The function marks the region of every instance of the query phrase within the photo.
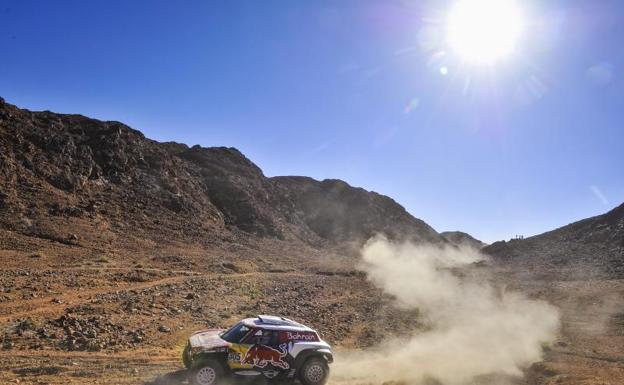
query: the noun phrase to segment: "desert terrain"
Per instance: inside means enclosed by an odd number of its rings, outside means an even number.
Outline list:
[[[147,383],[182,369],[179,353],[189,334],[204,327],[227,327],[242,317],[265,313],[280,314],[301,320],[319,329],[320,333],[340,351],[371,347],[385,337],[419,330],[419,314],[396,309],[392,304],[392,299],[384,295],[353,268],[354,261],[334,265],[330,268],[293,266],[277,271],[249,270],[233,253],[225,264],[215,260],[212,267],[190,266],[171,266],[172,255],[164,262],[148,255],[128,263],[129,256],[102,258],[95,255],[85,256],[83,263],[65,264],[62,257],[43,253],[48,240],[27,252],[3,253],[6,262],[2,270],[2,302],[0,318],[3,334],[0,377],[2,383],[49,384],[138,384]],[[622,305],[624,294],[624,279],[582,280],[533,279],[500,266],[497,271],[511,287],[555,304],[562,311],[562,327],[556,343],[544,348],[544,360],[526,369],[526,377],[512,380],[518,384],[621,384],[624,379],[624,316]]]
[[[388,338],[407,338],[428,329],[426,318],[418,310],[398,307],[395,298],[372,283],[361,265],[360,251],[366,240],[378,233],[393,241],[455,248],[458,241],[479,249],[482,244],[458,233],[444,237],[389,198],[334,180],[318,181],[302,177],[265,177],[260,169],[235,149],[190,147],[175,143],[157,143],[119,122],[102,122],[80,116],[22,110],[0,100],[0,384],[125,384],[178,383],[181,376],[180,352],[190,332],[207,327],[226,328],[241,318],[261,314],[280,314],[313,326],[337,351],[336,365],[340,365],[340,353],[373,349]],[[521,375],[474,379],[475,383],[542,385],[624,385],[624,205],[602,216],[591,218],[536,237],[497,243],[481,249],[487,259],[475,267],[494,288],[524,293],[528,298],[546,301],[559,309],[562,323],[553,342],[542,345],[542,360],[525,366]],[[340,378],[331,378],[330,383],[345,382]]]

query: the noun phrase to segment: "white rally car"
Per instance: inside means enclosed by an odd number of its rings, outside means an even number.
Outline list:
[[[214,385],[227,376],[262,376],[271,380],[292,380],[299,379],[303,385],[325,385],[329,375],[329,364],[334,361],[330,345],[321,339],[316,331],[304,325],[283,317],[261,315],[254,318],[246,318],[227,330],[216,329],[199,331],[191,335],[183,353],[183,361],[188,370],[190,383],[197,385]]]

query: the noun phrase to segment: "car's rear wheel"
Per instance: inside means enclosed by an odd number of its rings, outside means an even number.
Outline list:
[[[223,369],[221,365],[215,360],[210,359],[204,361],[194,369],[191,371],[190,378],[190,382],[194,385],[216,385],[220,383],[223,378]]]
[[[329,375],[329,367],[327,363],[323,358],[319,357],[312,357],[305,361],[299,371],[299,378],[303,385],[323,385],[327,382]]]

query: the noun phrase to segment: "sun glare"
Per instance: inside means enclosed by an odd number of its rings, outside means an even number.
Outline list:
[[[452,8],[447,20],[447,40],[450,47],[460,55],[466,61],[473,64],[491,64],[508,56],[514,49],[523,31],[522,13],[514,0],[459,0]]]

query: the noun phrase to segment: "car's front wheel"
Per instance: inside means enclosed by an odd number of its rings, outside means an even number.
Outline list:
[[[312,357],[305,361],[305,362],[299,371],[299,378],[303,385],[323,385],[327,382],[329,375],[329,367],[327,363],[323,358],[319,357]]]
[[[216,361],[210,359],[204,361],[194,369],[190,372],[190,382],[194,385],[216,385],[220,383],[223,377],[223,369],[221,365]]]

